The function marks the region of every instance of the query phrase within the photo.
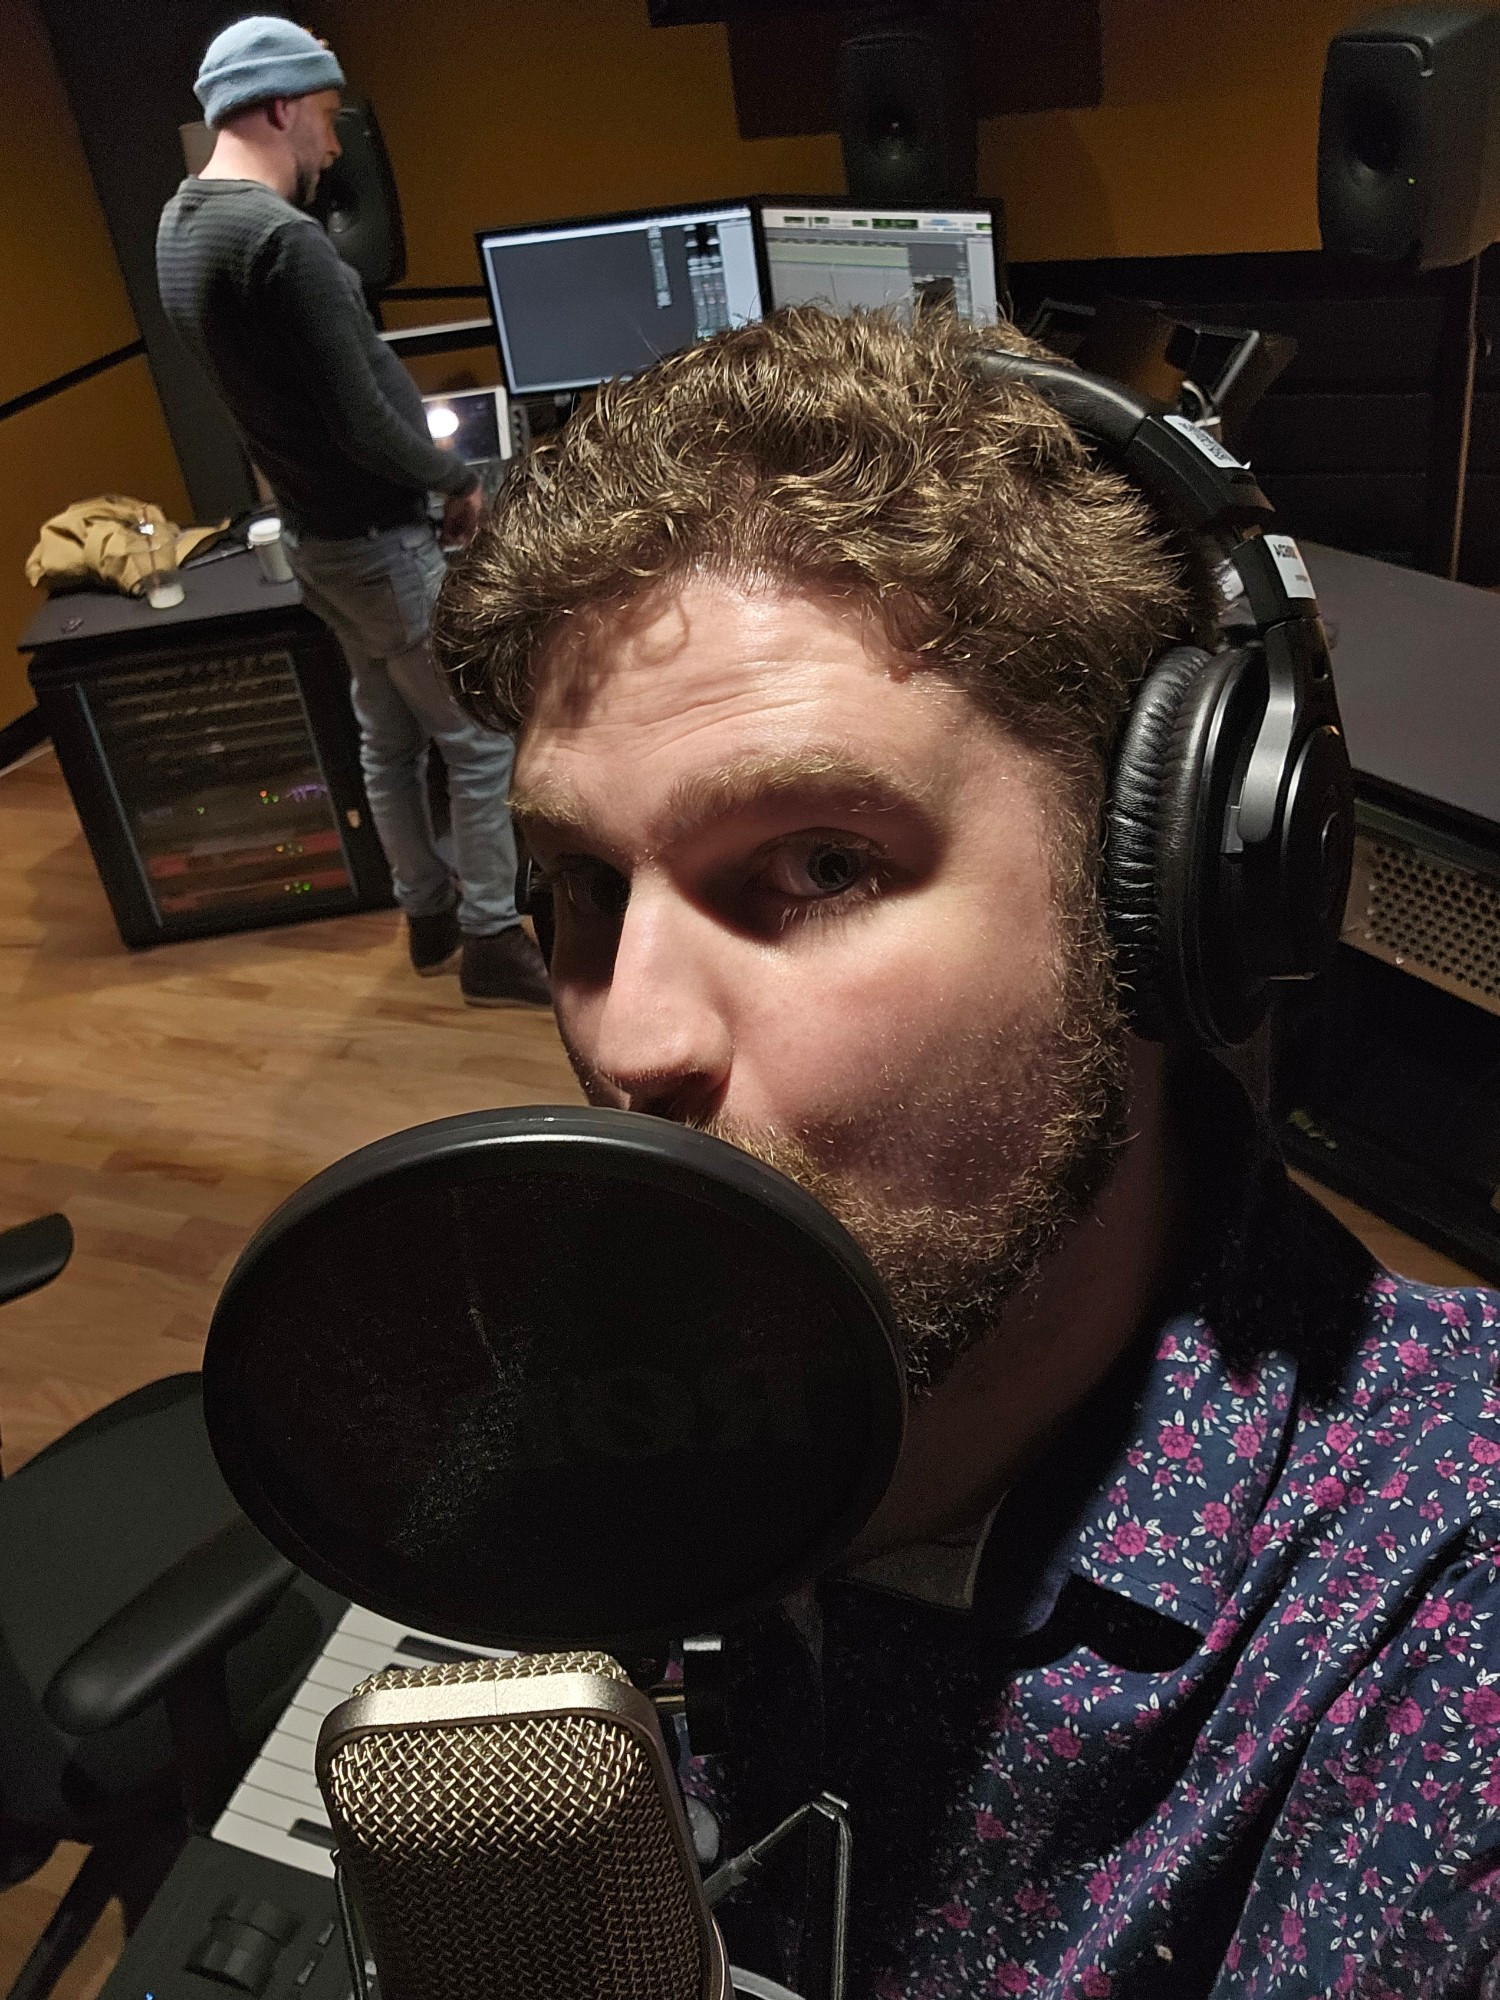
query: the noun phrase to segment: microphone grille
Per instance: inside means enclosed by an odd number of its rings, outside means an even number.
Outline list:
[[[633,1731],[610,1718],[565,1712],[373,1729],[342,1740],[321,1773],[325,1798],[379,1972],[383,2000],[493,2000],[516,1993],[538,2000],[694,2000],[704,1992],[705,1964],[696,1883],[687,1875],[674,1831],[675,1801],[665,1796],[653,1757]],[[605,1653],[572,1652],[391,1670],[363,1682],[355,1697],[372,1692],[583,1673],[629,1683],[623,1669]]]

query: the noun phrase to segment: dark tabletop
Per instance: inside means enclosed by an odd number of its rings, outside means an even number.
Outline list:
[[[118,635],[133,638],[206,621],[295,607],[302,603],[298,584],[270,584],[263,579],[257,558],[246,550],[220,558],[216,549],[212,559],[185,568],[181,573],[185,591],[184,602],[166,611],[153,610],[144,598],[134,599],[112,589],[87,589],[57,593],[42,604],[17,644],[24,653],[53,644],[92,640]]]
[[[1500,825],[1500,594],[1307,542],[1301,542],[1333,646],[1334,675],[1355,771]]]

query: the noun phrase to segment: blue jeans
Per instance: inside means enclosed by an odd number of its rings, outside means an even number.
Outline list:
[[[370,808],[391,871],[396,901],[408,916],[431,915],[452,907],[456,875],[458,921],[466,935],[492,935],[518,923],[515,899],[516,852],[508,802],[515,741],[468,718],[453,697],[433,657],[429,637],[431,616],[447,565],[432,527],[414,524],[339,541],[287,534],[287,551],[307,606],[337,635],[350,668],[352,701],[361,736],[361,760]],[[439,851],[428,811],[424,778],[427,749],[436,742],[447,771],[451,816],[452,867]]]

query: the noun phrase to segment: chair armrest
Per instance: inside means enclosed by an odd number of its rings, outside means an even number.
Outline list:
[[[86,1640],[55,1673],[42,1696],[42,1706],[54,1724],[71,1735],[84,1736],[122,1724],[165,1696],[184,1675],[220,1656],[267,1616],[298,1573],[243,1516],[237,1516],[222,1529],[192,1549]]]
[[[66,1265],[73,1249],[73,1233],[66,1215],[55,1213],[0,1231],[0,1304],[24,1297],[55,1279]]]

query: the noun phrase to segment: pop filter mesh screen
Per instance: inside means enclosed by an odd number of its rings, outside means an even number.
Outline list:
[[[881,1325],[868,1299],[816,1241],[772,1211],[729,1203],[682,1175],[644,1181],[580,1153],[578,1170],[512,1171],[492,1156],[423,1165],[315,1206],[237,1270],[214,1321],[204,1379],[211,1434],[237,1495],[267,1533],[307,1568],[372,1607],[454,1637],[518,1644],[573,1644],[639,1632],[701,1629],[733,1605],[771,1592],[848,1510],[891,1440],[889,1375],[871,1364]]]

